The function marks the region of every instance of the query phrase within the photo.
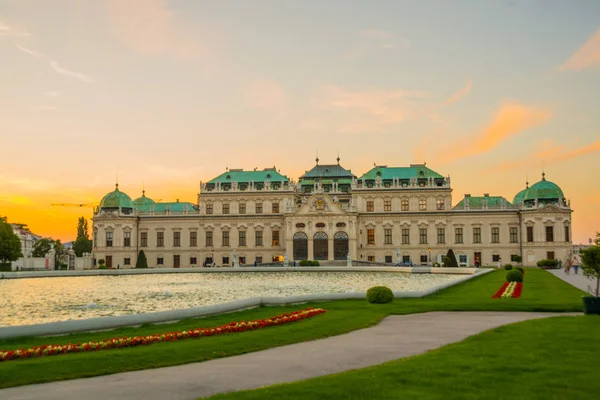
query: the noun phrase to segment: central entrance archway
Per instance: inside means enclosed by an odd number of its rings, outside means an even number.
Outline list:
[[[322,231],[320,231],[314,234],[313,242],[314,260],[328,260],[328,237],[326,233]]]
[[[334,260],[346,260],[349,249],[349,238],[347,233],[342,231],[338,231],[334,236]]]
[[[303,232],[296,232],[293,237],[293,260],[308,260],[308,236]]]

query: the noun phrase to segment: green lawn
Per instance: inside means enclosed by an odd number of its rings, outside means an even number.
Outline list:
[[[597,370],[600,341],[587,339],[600,337],[600,318],[595,316],[557,317],[523,322],[504,326],[473,336],[461,342],[445,346],[427,353],[366,368],[287,384],[215,396],[210,399],[234,399],[238,400],[261,399],[408,399],[430,400],[499,399],[587,399],[598,398],[600,387]]]
[[[13,361],[0,363],[0,387],[5,387],[109,374],[113,373],[182,364],[241,354],[278,346],[331,336],[374,325],[387,315],[434,311],[476,311],[491,310],[514,311],[582,311],[581,296],[583,292],[567,284],[543,270],[527,269],[524,289],[521,299],[491,299],[492,295],[499,289],[504,280],[504,272],[494,272],[421,299],[398,299],[386,305],[373,305],[361,300],[351,300],[282,307],[269,307],[221,315],[204,319],[188,320],[173,324],[153,325],[136,328],[125,328],[108,332],[87,333],[50,338],[21,338],[0,342],[0,349],[5,350],[44,344],[58,344],[104,339],[117,336],[141,335],[200,327],[211,327],[234,321],[260,319],[311,306],[327,308],[327,313],[297,323],[254,331],[132,348]]]

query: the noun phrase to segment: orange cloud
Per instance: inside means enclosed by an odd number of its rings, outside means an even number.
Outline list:
[[[165,0],[106,0],[112,25],[116,29],[116,33],[130,46],[140,53],[156,55],[157,54],[172,54],[183,57],[192,57],[199,54],[202,49],[198,43],[194,40],[190,30],[167,5]]]
[[[442,106],[447,106],[452,104],[460,100],[464,97],[469,94],[472,89],[472,87],[473,83],[471,79],[469,79],[464,87],[457,92],[452,95],[442,103]]]
[[[439,156],[443,162],[448,162],[456,159],[489,152],[504,141],[512,137],[520,134],[545,122],[552,116],[550,110],[530,107],[514,103],[504,103],[500,108],[493,119],[478,137],[473,137],[465,141],[459,142],[452,146],[451,151],[440,151]]]
[[[562,65],[558,69],[562,71],[567,70],[572,70],[579,71],[589,67],[595,64],[600,64],[600,29]]]
[[[276,82],[266,79],[260,79],[250,84],[249,95],[249,101],[254,107],[263,108],[271,108],[280,106],[284,104],[286,99],[286,94],[282,87]]]

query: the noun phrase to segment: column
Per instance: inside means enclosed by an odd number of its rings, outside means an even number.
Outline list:
[[[333,236],[329,236],[328,239],[328,260],[334,260],[334,243]]]
[[[313,238],[310,236],[309,235],[308,242],[308,260],[313,260],[314,258],[314,253]]]

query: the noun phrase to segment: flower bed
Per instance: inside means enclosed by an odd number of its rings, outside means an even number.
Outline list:
[[[97,342],[57,345],[45,345],[24,349],[0,351],[0,362],[5,361],[63,354],[94,351],[148,345],[161,342],[175,341],[205,336],[209,336],[260,329],[272,326],[282,325],[312,317],[327,311],[320,308],[309,308],[307,309],[262,320],[234,322],[214,328],[199,328],[175,332],[162,333],[145,336],[114,338]]]
[[[519,298],[522,292],[522,282],[505,282],[498,292],[492,298]]]

